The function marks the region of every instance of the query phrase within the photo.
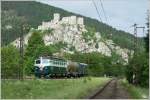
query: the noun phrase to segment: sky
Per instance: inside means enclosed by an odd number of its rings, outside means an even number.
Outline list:
[[[133,34],[133,27],[130,27],[135,23],[137,23],[139,27],[140,26],[145,26],[146,20],[147,15],[146,15],[148,7],[149,7],[148,4],[150,5],[150,0],[101,0],[102,1],[105,12],[107,19],[106,21],[106,19],[101,6],[100,0],[95,0],[94,1],[100,13],[100,16],[103,22],[110,25],[115,28],[119,30],[123,30],[132,34]],[[95,7],[92,0],[37,0],[37,1],[53,6],[61,8],[68,11],[83,15],[84,16],[85,16],[97,19],[100,21],[100,18],[99,18]],[[142,29],[138,29],[137,34],[139,37],[144,36]]]

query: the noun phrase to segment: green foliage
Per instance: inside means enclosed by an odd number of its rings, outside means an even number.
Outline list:
[[[28,56],[30,57],[26,56],[25,56],[24,67],[24,73],[25,77],[27,75],[32,75],[34,71],[34,62],[35,58],[33,57]]]
[[[20,26],[25,22],[32,27],[35,28],[43,22],[41,21],[48,21],[52,19],[53,17],[53,13],[60,13],[61,17],[68,16],[72,15],[81,16],[70,12],[65,11],[65,10],[50,6],[51,5],[42,4],[38,2],[32,1],[12,1],[14,2],[6,1],[2,1],[2,45],[6,45],[18,37],[21,31],[21,27]],[[104,23],[102,23],[97,20],[82,16],[84,19],[85,24],[88,31],[88,32],[82,34],[86,41],[86,42],[92,40],[90,39],[94,39],[94,33],[99,31],[101,35],[106,39],[111,39],[119,46],[123,48],[133,49],[134,45],[134,36],[126,32],[118,30]],[[68,57],[75,61],[84,62],[84,63],[88,63],[90,66],[91,73],[95,74],[94,73],[95,70],[98,76],[99,74],[100,76],[104,74],[109,75],[119,75],[115,73],[123,72],[118,70],[124,70],[119,66],[123,66],[120,64],[121,60],[118,56],[106,57],[96,53],[86,54],[81,54],[77,53],[74,55],[69,55],[65,56]],[[66,43],[59,43],[45,47],[42,39],[42,35],[41,31],[40,31],[33,29],[33,34],[29,40],[29,44],[26,49],[25,56],[25,64],[27,72],[31,69],[33,69],[33,67],[34,59],[40,55],[46,54],[51,55],[51,53],[60,51],[60,48],[66,47]],[[139,48],[139,51],[143,50],[143,45],[144,43],[143,38],[138,38],[139,45],[138,50]],[[145,68],[140,70],[145,70],[142,75],[147,75],[147,69],[147,60],[144,59],[144,58],[145,57],[141,58],[145,60],[144,64],[146,66],[141,68]],[[48,29],[45,33],[52,33],[52,32],[51,28],[50,30]],[[132,69],[132,66],[128,65],[129,69],[131,68]],[[129,70],[131,71],[128,75],[132,74],[132,70]],[[117,62],[119,58],[119,63],[115,63]],[[86,59],[88,58],[89,60]]]
[[[40,47],[44,45],[44,42],[41,36],[40,32],[33,32],[31,36],[28,41],[28,45],[25,51],[25,73],[27,74],[31,74],[33,71],[34,64],[33,66],[35,58],[36,58],[40,55],[38,55],[39,51],[38,52],[39,48]]]
[[[125,72],[125,67],[120,63],[111,63],[113,62],[112,58],[113,59],[112,57],[108,57],[96,52],[90,53],[82,53],[76,52],[76,53],[72,55],[70,54],[65,54],[65,58],[68,59],[72,60],[73,61],[85,63],[89,64],[88,65],[88,74],[94,76],[105,76],[103,75],[110,76],[114,76],[123,77],[125,73],[124,70]]]
[[[145,40],[145,44],[146,52],[149,52],[149,32],[144,39]]]
[[[90,41],[91,39],[88,34],[90,32],[83,32],[82,34],[83,38],[85,41],[86,42]]]
[[[22,1],[24,2],[16,1],[12,2],[6,1],[2,1],[2,45],[5,45],[9,43],[18,37],[19,37],[20,32],[21,30],[20,25],[25,18],[27,24],[34,28],[35,28],[43,22],[41,21],[48,21],[52,19],[53,17],[53,13],[57,12],[64,16],[67,16],[72,14],[70,13],[58,8],[50,6],[51,5],[42,4],[38,2],[32,1]],[[7,30],[7,29],[4,27],[8,25],[12,25],[12,29]]]
[[[1,70],[2,68],[1,72],[2,78],[17,78],[18,77],[18,73],[20,68],[19,63],[19,58],[20,58],[19,54],[19,50],[13,46],[11,45],[7,45],[9,46],[2,47],[1,52]]]
[[[98,43],[96,43],[95,48],[97,48],[98,50],[99,46]]]
[[[126,89],[133,99],[148,99],[149,93],[149,89],[148,88],[144,88],[137,86],[135,86],[131,84],[129,84],[127,80],[123,79],[124,80],[120,80],[119,83]]]
[[[42,56],[52,56],[52,53],[56,52],[57,50],[54,48],[50,46],[39,46],[35,52],[37,57]]]
[[[24,17],[23,16],[19,16],[15,10],[11,10],[11,9],[7,11],[3,10],[1,16],[2,14],[1,19],[2,19],[1,21],[2,31],[1,29],[2,33],[1,35],[2,42],[2,46],[5,45],[9,45],[7,44],[11,42],[15,39],[17,38],[15,37],[19,37],[21,32],[21,26],[26,23],[26,21]]]
[[[95,32],[96,32],[94,28],[92,27],[87,27],[85,28],[89,31],[87,32],[83,32],[82,35],[85,40],[85,42],[87,42],[91,40],[91,39],[95,40],[95,36],[94,38],[95,34]]]
[[[59,42],[57,43],[56,43],[52,45],[49,45],[53,47],[53,46],[57,48],[58,49],[59,49],[63,48],[67,46],[67,43]]]
[[[60,49],[64,47],[65,45],[66,47],[66,44],[61,42],[57,43],[53,45],[45,46],[43,39],[42,40],[43,33],[40,31],[34,30],[36,31],[32,30],[31,32],[33,32],[31,36],[28,41],[28,44],[25,51],[25,66],[24,73],[28,75],[29,75],[33,74],[34,68],[34,60],[41,56],[51,56],[53,52],[54,53],[60,51]]]
[[[6,80],[2,81],[1,91],[2,99],[39,99],[37,98],[44,99],[79,99],[84,98],[89,94],[89,90],[91,92],[95,90],[98,87],[102,87],[111,79],[107,78],[99,78],[91,77],[91,80],[86,79],[86,83],[84,83],[85,79],[83,78],[79,78],[75,80],[76,79],[70,79],[64,80],[66,79],[52,80],[46,80],[42,79],[34,80],[26,80],[22,81],[16,80]]]
[[[138,85],[145,87],[148,87],[149,82],[148,78],[149,80],[149,64],[148,59],[149,61],[148,57],[148,54],[146,53],[136,52],[131,60],[130,59],[128,66],[127,64],[126,75],[128,82],[133,84]],[[135,77],[135,78],[133,77],[134,75]]]
[[[129,63],[127,66],[126,73],[126,75],[128,82],[133,84],[142,86],[143,87],[148,87],[149,85],[149,35],[148,33],[146,37],[144,37],[145,41],[145,49],[147,50],[140,52],[142,51],[137,51],[137,48],[133,56],[133,58],[130,58]]]
[[[75,47],[73,46],[72,46],[68,49],[71,51],[75,51]]]
[[[96,31],[94,27],[87,27],[86,29],[89,31],[87,33],[89,37],[93,38],[95,34]]]
[[[44,42],[42,38],[40,33],[36,32],[33,32],[31,36],[28,41],[28,45],[26,49],[25,55],[27,56],[34,57],[36,54],[35,55],[36,51],[35,53],[36,49],[40,46],[43,46],[44,44]]]
[[[41,32],[43,35],[48,34],[49,36],[49,34],[53,35],[53,31],[54,29],[49,28],[46,30],[44,30]]]

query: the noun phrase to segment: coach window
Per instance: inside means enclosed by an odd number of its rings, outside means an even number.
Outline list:
[[[56,65],[58,65],[58,62],[56,60]]]

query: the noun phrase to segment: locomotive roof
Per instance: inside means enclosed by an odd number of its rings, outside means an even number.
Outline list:
[[[87,65],[89,64],[83,63],[79,63],[82,65]]]
[[[50,59],[57,60],[62,60],[67,61],[64,59],[59,57],[49,56],[44,56],[41,58],[46,59]],[[42,57],[38,57],[40,58]]]

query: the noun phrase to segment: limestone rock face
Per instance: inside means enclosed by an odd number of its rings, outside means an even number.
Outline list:
[[[109,47],[104,44],[106,43],[100,42],[99,42],[98,46],[99,44],[98,52],[100,52],[105,55],[107,56],[111,56],[111,50],[108,48]]]
[[[54,16],[54,20],[52,20],[56,23],[59,22],[60,18],[60,14],[59,13],[55,13]]]
[[[42,25],[39,25],[37,29],[38,30],[44,31],[45,30],[53,29],[52,34],[45,34],[43,37],[43,38],[45,45],[55,44],[60,42],[68,44],[67,45],[67,46],[63,48],[65,52],[73,54],[75,52],[71,50],[70,50],[73,46],[75,50],[83,53],[94,52],[98,52],[106,56],[111,56],[112,51],[113,49],[116,53],[117,54],[121,56],[125,62],[126,64],[128,61],[128,53],[131,52],[127,49],[123,49],[118,46],[115,46],[115,43],[111,40],[104,40],[101,35],[100,32],[95,32],[94,35],[95,38],[94,39],[92,38],[88,41],[85,40],[82,33],[84,32],[88,32],[85,27],[84,23],[84,19],[81,17],[74,16],[62,17],[64,18],[60,19],[60,14],[56,13],[55,12],[53,20],[46,22],[42,22]],[[32,34],[31,32],[24,37],[24,42],[27,46],[28,43],[28,40]],[[19,38],[12,42],[13,46],[14,45],[19,48],[20,39]]]

